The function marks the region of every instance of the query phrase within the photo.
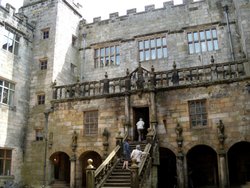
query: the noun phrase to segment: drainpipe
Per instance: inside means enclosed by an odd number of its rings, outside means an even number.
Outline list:
[[[229,37],[230,49],[233,62],[234,60],[235,62],[235,57],[233,49],[232,37],[231,32],[229,21],[228,10],[228,5],[225,5],[224,8],[226,18],[228,33]]]
[[[43,187],[46,187],[46,177],[47,161],[47,153],[48,137],[47,139],[48,135],[47,137],[48,131],[48,120],[50,112],[52,112],[52,109],[48,109],[50,110],[46,110],[44,113],[45,117],[45,121],[44,136],[45,141],[44,152],[44,163],[43,168],[44,166],[43,173]]]

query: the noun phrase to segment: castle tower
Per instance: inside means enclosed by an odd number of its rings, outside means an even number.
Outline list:
[[[47,184],[48,179],[45,174],[50,174],[48,168],[44,168],[47,164],[52,153],[48,151],[45,157],[41,151],[45,151],[47,148],[44,143],[44,140],[47,140],[49,134],[46,130],[45,125],[46,120],[44,114],[45,111],[51,108],[50,101],[52,98],[52,92],[51,85],[55,80],[59,84],[69,84],[76,81],[78,75],[77,71],[78,63],[78,27],[81,16],[81,6],[78,1],[72,0],[25,0],[22,8],[18,11],[28,17],[28,21],[34,25],[33,38],[33,55],[31,71],[30,100],[30,112],[28,126],[26,161],[30,161],[24,166],[23,170],[24,182],[33,182],[34,185]],[[31,162],[33,167],[36,166],[36,171],[33,171],[29,165]],[[38,152],[30,152],[35,148],[40,148]],[[32,172],[32,176],[27,172]],[[44,177],[40,175],[44,173]]]

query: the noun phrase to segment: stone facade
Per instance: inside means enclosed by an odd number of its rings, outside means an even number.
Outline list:
[[[1,38],[0,61],[0,80],[1,84],[0,93],[1,98],[0,107],[0,139],[1,159],[3,156],[4,151],[11,151],[11,167],[10,169],[6,163],[1,163],[0,186],[5,181],[10,181],[14,179],[17,183],[21,181],[21,168],[23,164],[23,160],[25,149],[25,141],[29,111],[29,96],[30,78],[31,70],[30,70],[32,54],[32,31],[34,27],[27,22],[27,18],[24,15],[15,13],[15,8],[8,4],[6,7],[0,7],[0,28]],[[11,37],[11,33],[20,37],[19,43],[19,47],[10,42]],[[8,32],[9,44],[7,47],[6,38]],[[12,99],[11,92],[12,88],[15,93]],[[5,172],[3,172],[3,165],[4,167]]]
[[[242,0],[204,0],[195,2],[186,0],[180,5],[174,5],[172,1],[164,3],[162,8],[155,9],[153,5],[145,6],[145,11],[139,12],[133,9],[127,11],[127,15],[121,16],[112,12],[109,19],[94,18],[94,23],[86,23],[79,13],[81,8],[78,1],[68,0],[25,0],[17,15],[12,8],[6,9],[1,7],[1,30],[10,25],[21,34],[20,55],[7,54],[5,50],[1,48],[1,60],[10,64],[1,63],[0,77],[15,83],[15,108],[1,104],[3,128],[0,147],[13,149],[12,168],[11,175],[3,178],[12,178],[16,182],[35,187],[49,186],[61,181],[73,187],[82,187],[86,185],[85,170],[88,158],[92,158],[94,167],[98,167],[116,145],[116,137],[128,134],[134,141],[138,137],[135,124],[139,117],[143,117],[147,128],[156,129],[160,156],[151,172],[153,187],[171,187],[178,185],[178,187],[203,186],[226,187],[230,185],[241,185],[250,180],[250,172],[248,168],[250,133],[249,75],[250,23],[250,2]],[[197,52],[197,46],[192,50],[191,45],[199,45],[202,51]],[[41,69],[41,63],[46,59],[46,69]],[[239,161],[236,166],[232,165],[234,159]],[[8,135],[6,129],[16,136]],[[192,119],[193,115],[202,119]],[[9,117],[19,116],[18,120]],[[16,20],[16,15],[23,16]],[[25,135],[25,143],[21,134]],[[206,40],[202,35],[206,35]]]

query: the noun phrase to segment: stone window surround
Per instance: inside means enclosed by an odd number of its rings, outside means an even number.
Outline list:
[[[142,62],[147,61],[160,59],[167,58],[168,54],[167,47],[167,40],[166,33],[162,34],[156,34],[148,35],[144,37],[141,37],[137,38],[138,52],[138,58],[139,62]],[[160,40],[160,41],[158,40],[159,38]],[[160,44],[157,43],[160,42]],[[141,46],[142,45],[144,46]]]
[[[5,33],[3,35],[4,38],[6,43],[2,45],[2,49],[3,49],[9,52],[15,54],[13,55],[18,55],[18,53],[20,42],[21,35],[17,34],[17,32],[9,27],[7,26],[5,26]]]
[[[5,79],[0,76],[0,104],[13,105],[14,101],[15,87],[15,83],[9,80]],[[6,97],[8,98],[3,98]]]
[[[204,27],[194,28],[186,31],[187,42],[188,48],[188,53],[191,54],[197,54],[201,53],[214,51],[219,49],[218,34],[218,30],[216,26],[214,26],[206,27],[208,26]],[[197,33],[197,37],[195,40],[194,33]],[[207,34],[210,34],[210,37],[207,37]],[[208,32],[208,33],[205,32],[209,31]],[[215,34],[214,32],[215,30]]]
[[[95,45],[94,48],[94,67],[96,68],[100,68],[112,66],[119,66],[120,64],[120,44],[119,42],[115,42],[113,43],[107,43],[99,45]]]
[[[0,168],[0,176],[11,176],[11,170],[12,154],[12,149],[8,148],[0,148],[0,161],[2,161],[1,164],[3,165],[2,168],[1,170]]]
[[[44,39],[44,40],[49,38],[50,30],[50,28],[45,28],[41,30],[42,34],[42,39]]]
[[[44,128],[35,128],[35,140],[38,141],[42,141],[43,139],[43,131],[42,133],[43,129]]]
[[[38,94],[37,95],[37,104],[40,105],[44,105],[45,103],[45,93],[40,93]]]
[[[199,99],[197,100],[192,100],[188,101],[189,116],[190,126],[192,128],[207,128],[208,122],[207,115],[208,117],[207,110],[207,100],[205,99]]]
[[[46,57],[42,58],[40,58],[39,61],[39,66],[40,70],[46,70],[47,68],[48,62],[48,58]]]
[[[83,135],[86,136],[90,136],[97,135],[98,133],[98,110],[91,110],[89,111],[84,111],[83,114],[84,119],[83,122],[83,127],[84,125],[83,130],[84,128]]]

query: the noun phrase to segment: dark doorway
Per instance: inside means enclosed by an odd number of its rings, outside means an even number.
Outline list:
[[[228,159],[229,175],[230,185],[233,186],[239,186],[244,184],[249,181],[250,181],[250,143],[248,142],[240,142],[235,144],[229,149],[228,154]]]
[[[82,184],[83,188],[87,187],[86,186],[86,168],[88,165],[88,159],[92,159],[93,161],[93,165],[96,169],[100,166],[102,162],[102,158],[101,157],[97,152],[93,151],[88,151],[84,153],[80,156],[80,158],[82,169],[81,171],[83,172],[82,175]]]
[[[204,187],[208,186],[213,187],[218,187],[218,173],[217,156],[216,152],[210,147],[205,145],[198,145],[189,150],[187,154],[188,175],[188,184],[190,188],[197,187]]]
[[[51,154],[50,160],[52,161],[54,173],[54,178],[55,180],[64,181],[64,182],[69,183],[70,181],[70,162],[69,157],[66,153],[62,152],[57,152],[52,155]]]
[[[146,138],[147,130],[150,126],[149,113],[149,108],[147,107],[143,107],[137,108],[139,107],[134,107],[133,110],[134,117],[133,122],[134,122],[133,124],[134,130],[133,128],[134,132],[134,135],[133,140],[138,140],[138,131],[137,133],[136,123],[138,122],[140,118],[142,118],[145,124],[144,126],[144,130],[143,133],[144,139]]]
[[[176,157],[174,153],[170,150],[166,148],[160,148],[160,164],[158,168],[158,188],[172,188],[176,186],[177,185],[176,172]]]

